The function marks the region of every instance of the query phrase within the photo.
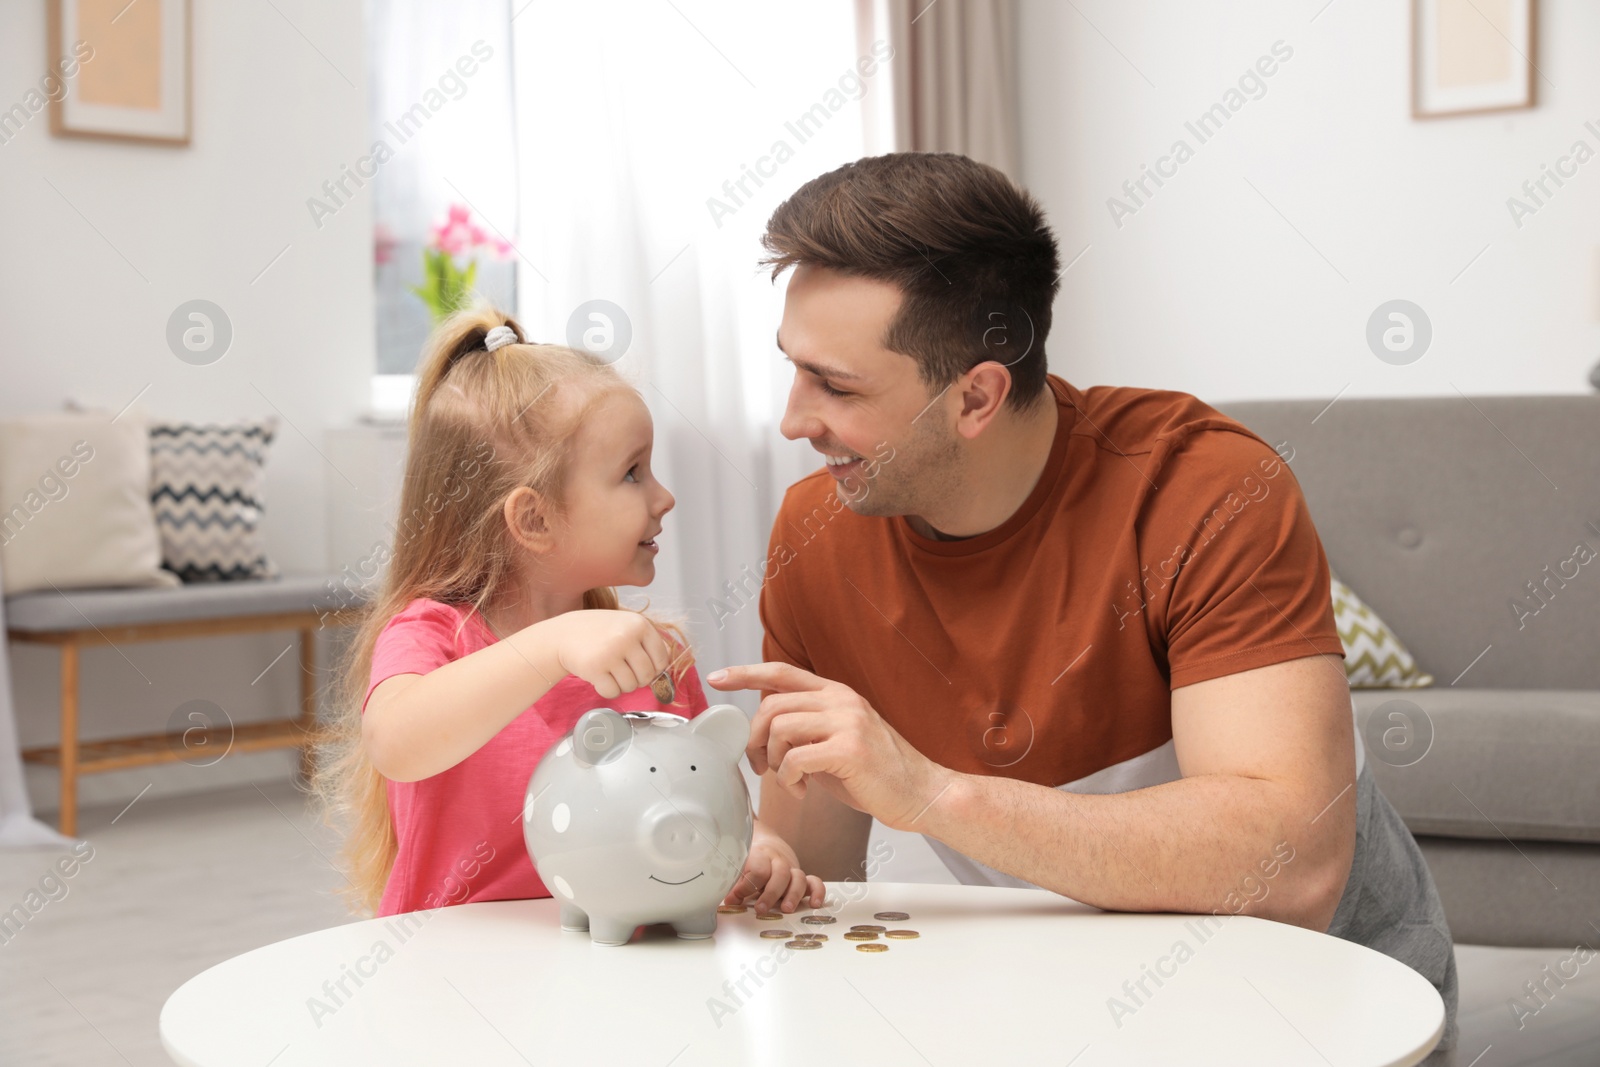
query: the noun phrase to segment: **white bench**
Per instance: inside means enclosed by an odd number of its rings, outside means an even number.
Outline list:
[[[76,833],[78,776],[178,760],[197,743],[214,744],[227,754],[299,746],[302,774],[310,768],[309,734],[315,723],[315,633],[321,627],[359,622],[366,602],[348,589],[329,588],[333,576],[313,573],[260,580],[150,588],[85,589],[18,594],[5,599],[7,631],[10,641],[57,646],[60,651],[60,744],[23,749],[23,761],[58,767],[60,778],[59,830],[68,836]],[[280,631],[294,630],[299,634],[300,708],[297,717],[208,729],[204,738],[193,737],[194,730],[137,735],[90,742],[79,741],[79,651],[84,647],[146,641]]]

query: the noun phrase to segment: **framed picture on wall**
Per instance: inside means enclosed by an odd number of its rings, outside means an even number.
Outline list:
[[[98,138],[177,145],[189,144],[191,110],[190,0],[50,0],[48,12],[48,69],[76,72],[64,78],[65,92],[51,98],[51,131],[58,136]]]
[[[1536,19],[1535,0],[1412,0],[1412,116],[1419,119],[1527,108],[1534,105]]]

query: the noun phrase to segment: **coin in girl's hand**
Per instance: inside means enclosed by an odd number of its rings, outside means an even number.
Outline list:
[[[660,703],[667,704],[672,703],[675,694],[672,680],[668,672],[663,672],[652,681],[651,686],[653,694]]]

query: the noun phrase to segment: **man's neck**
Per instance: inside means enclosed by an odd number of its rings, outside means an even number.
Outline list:
[[[991,429],[1003,431],[987,441],[980,438],[963,473],[963,484],[951,498],[959,502],[960,510],[931,517],[908,515],[906,520],[921,536],[943,541],[968,539],[1001,526],[1021,507],[1036,486],[1045,469],[1057,431],[1059,412],[1053,391],[1047,386],[1035,409],[1024,418]]]

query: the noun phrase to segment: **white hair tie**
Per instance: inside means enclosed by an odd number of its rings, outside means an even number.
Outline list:
[[[507,345],[520,342],[516,332],[510,327],[506,325],[499,325],[488,331],[484,340],[485,351],[492,352]]]

